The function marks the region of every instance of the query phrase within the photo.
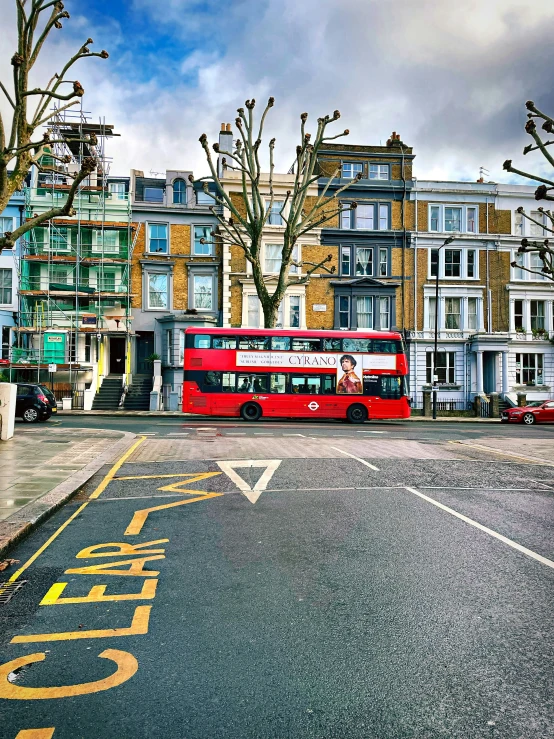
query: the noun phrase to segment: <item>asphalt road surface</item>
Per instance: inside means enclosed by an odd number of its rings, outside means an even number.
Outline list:
[[[0,737],[28,739],[136,739],[162,737],[185,739],[274,739],[320,737],[327,739],[544,739],[554,736],[552,503],[554,491],[554,427],[525,428],[468,424],[367,424],[362,428],[336,424],[205,422],[170,423],[163,419],[132,419],[145,435],[117,469],[104,468],[76,497],[9,554],[20,562],[3,573],[22,585],[0,609]],[[102,419],[102,425],[137,430],[127,419]],[[59,419],[65,425],[84,426],[81,418]]]

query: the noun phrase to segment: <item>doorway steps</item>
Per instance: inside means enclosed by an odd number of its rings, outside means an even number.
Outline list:
[[[150,395],[153,385],[153,378],[149,375],[134,374],[132,383],[129,387],[124,402],[124,410],[141,410],[148,411],[150,408]]]
[[[119,407],[119,402],[121,398],[123,387],[121,375],[109,375],[105,377],[99,390],[94,397],[92,408],[94,410],[117,410]]]

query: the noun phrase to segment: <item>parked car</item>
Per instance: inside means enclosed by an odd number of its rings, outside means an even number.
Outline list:
[[[25,383],[17,383],[17,391],[16,410],[15,415],[22,418],[24,422],[30,423],[47,421],[53,413],[57,413],[57,406],[55,396],[49,389],[42,385]]]
[[[546,422],[554,422],[554,400],[547,401],[532,401],[527,405],[523,407],[518,407],[507,409],[501,413],[501,423],[520,422],[529,425]]]

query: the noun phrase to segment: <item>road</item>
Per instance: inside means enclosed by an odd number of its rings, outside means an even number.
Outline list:
[[[21,561],[6,572],[23,584],[0,610],[0,737],[38,739],[175,737],[181,739],[388,738],[539,739],[554,736],[553,657],[552,651],[554,554],[551,530],[554,483],[554,427],[521,428],[482,424],[371,423],[361,427],[333,424],[266,422],[252,425],[231,421],[101,417],[103,426],[141,433],[130,453],[114,468],[104,467],[71,502],[14,549],[10,556]],[[72,417],[58,422],[75,427],[98,423],[98,418]]]

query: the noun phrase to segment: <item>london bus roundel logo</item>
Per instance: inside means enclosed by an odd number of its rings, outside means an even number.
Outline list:
[[[319,404],[317,402],[313,401],[308,404],[308,408],[313,411],[315,411],[319,408]]]

